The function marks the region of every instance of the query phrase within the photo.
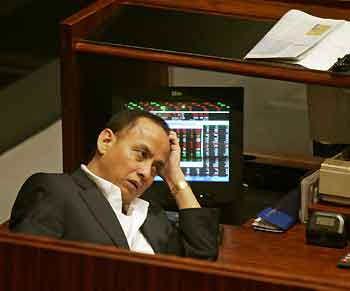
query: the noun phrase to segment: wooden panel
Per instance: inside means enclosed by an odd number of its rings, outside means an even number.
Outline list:
[[[335,268],[337,261],[347,250],[326,248],[304,244],[304,225],[298,225],[286,233],[278,234],[253,231],[249,225],[240,228],[225,225],[223,242],[217,263],[169,256],[146,255],[112,247],[101,246],[84,243],[61,241],[46,238],[0,232],[0,291],[63,290],[139,290],[233,290],[249,290],[349,290],[350,286],[348,270]]]
[[[63,159],[64,171],[68,172],[73,170],[83,161],[85,156],[86,138],[84,134],[86,126],[84,118],[81,114],[81,110],[83,103],[91,97],[89,96],[82,96],[81,87],[81,65],[78,59],[78,53],[75,49],[75,42],[90,33],[96,29],[111,17],[118,5],[118,1],[98,1],[69,18],[61,23],[61,82],[62,104],[63,153]],[[129,79],[129,82],[152,85],[168,85],[168,77],[167,64],[160,65],[143,62],[137,64],[136,71],[142,78],[136,76],[134,71],[122,64],[119,65],[119,69],[123,74],[124,81]],[[94,71],[93,63],[88,70]],[[121,59],[121,63],[126,62]],[[120,84],[126,84],[125,82]]]
[[[80,109],[84,98],[81,94],[80,89],[80,69],[77,57],[77,53],[74,48],[74,44],[76,40],[89,34],[110,17],[115,12],[114,8],[118,5],[117,1],[109,0],[97,1],[62,22],[60,26],[61,78],[62,112],[63,148],[63,161],[64,171],[72,171],[83,160],[84,144],[84,138],[82,135],[82,126],[84,126],[81,121]]]

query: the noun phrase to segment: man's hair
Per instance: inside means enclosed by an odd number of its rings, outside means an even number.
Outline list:
[[[170,129],[166,122],[162,118],[151,113],[146,111],[136,110],[122,110],[112,116],[106,124],[104,128],[108,128],[112,130],[115,134],[125,129],[131,129],[136,123],[139,118],[147,118],[157,124],[169,135]],[[89,150],[84,160],[86,163],[92,159],[96,152],[96,142]]]
[[[118,133],[124,129],[129,129],[133,127],[136,123],[139,118],[146,118],[152,121],[156,124],[160,126],[168,135],[170,130],[170,129],[166,122],[160,117],[151,113],[146,111],[136,110],[123,110],[113,115],[107,123],[105,127],[111,129],[114,133]]]

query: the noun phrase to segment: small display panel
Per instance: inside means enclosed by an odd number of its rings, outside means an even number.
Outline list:
[[[325,226],[334,227],[335,225],[335,218],[331,217],[321,216],[317,216],[316,219],[316,224]]]
[[[149,111],[163,118],[172,130],[176,131],[179,141],[181,149],[181,161],[180,165],[186,177],[186,181],[209,182],[229,182],[230,176],[230,155],[229,151],[230,131],[229,127],[230,121],[230,105],[219,101],[215,102],[206,101],[202,103],[197,102],[155,101],[131,101],[127,103],[127,108],[132,110],[137,109]],[[156,180],[162,180],[159,176]]]

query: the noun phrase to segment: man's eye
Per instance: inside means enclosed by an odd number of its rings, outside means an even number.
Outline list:
[[[143,160],[147,157],[147,153],[145,151],[141,150],[137,150],[135,151],[136,153],[137,160]]]

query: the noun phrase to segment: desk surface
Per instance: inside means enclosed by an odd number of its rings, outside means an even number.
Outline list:
[[[350,270],[338,269],[336,265],[341,256],[350,251],[349,247],[345,249],[338,249],[328,248],[310,245],[305,244],[305,226],[300,224],[295,225],[292,229],[282,234],[254,231],[248,223],[240,228],[228,226],[224,228],[224,235],[219,257],[218,262],[225,264],[234,265],[245,270],[251,275],[255,274],[256,277],[271,282],[280,282],[287,285],[294,285],[306,287],[309,286],[318,290],[335,290],[339,289],[350,290]]]

